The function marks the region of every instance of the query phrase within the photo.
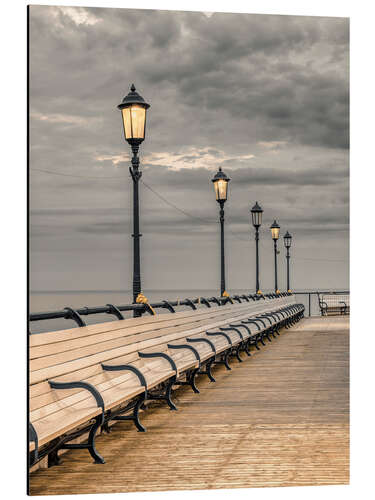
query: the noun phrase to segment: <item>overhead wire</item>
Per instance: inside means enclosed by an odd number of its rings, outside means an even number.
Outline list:
[[[116,179],[127,178],[124,176],[114,176],[110,177],[106,176],[83,176],[65,173],[64,173],[37,168],[30,168],[31,171],[37,171],[55,175],[62,176],[77,178],[88,179]]]
[[[206,219],[196,215],[194,215],[179,207],[170,201],[141,179],[140,182],[157,197],[170,207],[184,215],[189,218],[203,222],[207,224],[211,224],[217,222],[210,219]],[[37,171],[54,175],[64,176],[69,177],[87,179],[115,179],[128,178],[124,176],[115,176],[111,177],[105,176],[81,176],[77,175],[58,172],[45,169],[35,168],[29,168],[33,171]],[[305,258],[293,257],[294,260],[316,261],[323,262],[343,262],[347,263],[349,261],[345,259],[329,259],[309,258]],[[227,230],[237,239],[241,241],[248,241],[248,239],[242,237],[232,231],[230,227],[227,227]]]

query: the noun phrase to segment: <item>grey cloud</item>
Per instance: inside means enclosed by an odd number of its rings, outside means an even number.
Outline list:
[[[271,279],[272,259],[268,260],[268,224],[276,217],[295,234],[296,253],[312,257],[318,251],[328,258],[347,255],[348,233],[349,23],[348,19],[287,16],[270,16],[214,13],[209,19],[201,13],[92,8],[85,9],[97,24],[78,24],[59,7],[30,6],[30,167],[79,177],[64,177],[31,170],[31,251],[32,287],[43,289],[50,287],[89,289],[105,283],[107,288],[126,287],[131,283],[132,188],[128,170],[129,146],[124,142],[120,114],[116,108],[133,81],[141,93],[152,105],[148,113],[147,135],[140,152],[143,180],[169,201],[194,216],[208,221],[185,217],[140,184],[141,206],[142,255],[146,272],[145,280],[155,289],[172,284],[158,269],[168,268],[170,277],[179,276],[192,288],[211,286],[217,277],[212,272],[217,263],[218,212],[210,181],[215,171],[208,168],[194,168],[210,154],[232,179],[226,208],[228,274],[241,287],[243,276],[238,267],[245,245],[253,241],[248,209],[257,198],[265,210],[262,231],[265,276]],[[172,165],[146,164],[149,153],[179,155],[187,168],[171,171]],[[325,279],[317,267],[297,272],[294,278],[299,286],[308,286],[306,279]],[[331,272],[328,276],[338,286],[348,279],[348,274]],[[81,280],[78,287],[64,276],[64,269]],[[198,274],[185,272],[178,263],[182,255],[187,269],[200,269]],[[116,167],[110,159],[99,161],[98,157],[122,156]],[[91,262],[85,271],[79,272],[79,262]],[[253,246],[246,248],[249,259],[253,258]]]
[[[348,169],[345,165],[337,167],[328,165],[305,168],[299,162],[294,168],[270,167],[263,169],[260,167],[232,168],[236,163],[236,158],[219,162],[228,175],[242,188],[265,185],[316,186],[325,186],[331,184],[343,183],[347,182],[348,174]],[[211,179],[214,173],[212,171],[202,168],[184,168],[177,171],[169,170],[168,167],[157,166],[157,173],[155,173],[155,167],[149,165],[148,173],[152,176],[153,182],[157,185],[164,186],[167,184],[176,188],[189,191],[194,190],[199,186],[205,185],[209,188]],[[187,160],[187,163],[194,162],[194,158]]]

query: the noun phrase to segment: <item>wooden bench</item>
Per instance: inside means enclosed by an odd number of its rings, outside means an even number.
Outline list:
[[[335,294],[319,294],[319,303],[320,311],[322,316],[333,315],[341,314],[342,315],[350,313],[350,294]]]
[[[199,373],[205,374],[214,382],[211,369],[214,364],[222,363],[230,370],[229,359],[232,354],[241,362],[240,352],[244,351],[250,356],[249,347],[270,338],[282,326],[288,327],[303,315],[303,306],[295,303],[295,298],[290,296],[188,311],[120,320],[60,331],[30,335],[30,359],[29,364],[30,452],[32,464],[48,454],[50,465],[58,463],[58,449],[87,448],[96,463],[105,463],[95,447],[95,436],[100,427],[107,431],[109,420],[132,420],[140,432],[145,430],[139,420],[139,412],[151,400],[164,400],[172,410],[176,409],[171,397],[172,386],[182,384],[189,384],[195,392],[199,392],[195,384],[195,376]],[[86,432],[88,436],[86,443],[69,443]]]

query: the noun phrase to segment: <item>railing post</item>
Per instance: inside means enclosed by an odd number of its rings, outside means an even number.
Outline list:
[[[311,315],[311,293],[307,294],[309,295],[309,318]]]

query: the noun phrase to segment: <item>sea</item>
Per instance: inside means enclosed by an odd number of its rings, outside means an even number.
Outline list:
[[[29,307],[30,313],[35,313],[60,310],[67,306],[75,309],[87,306],[92,307],[101,306],[111,303],[115,305],[125,305],[132,302],[132,294],[130,290],[119,291],[109,290],[103,291],[31,291],[29,297]],[[143,290],[143,292],[150,302],[155,302],[163,300],[172,300],[190,298],[219,296],[218,289],[184,290],[175,290]],[[29,329],[30,333],[40,333],[71,328],[77,325],[71,319],[58,319],[29,322]],[[93,315],[82,316],[86,324],[91,324],[113,320],[116,317],[106,314],[97,314]],[[319,315],[318,301],[316,295],[311,297],[311,315]],[[237,289],[235,290],[227,290],[230,295],[250,294],[249,289]],[[298,295],[300,302],[304,303],[306,308],[308,307],[308,295]],[[132,317],[132,312],[124,312],[124,317]],[[164,309],[158,309],[157,313],[167,313],[168,311]],[[263,289],[264,294],[273,290]]]

